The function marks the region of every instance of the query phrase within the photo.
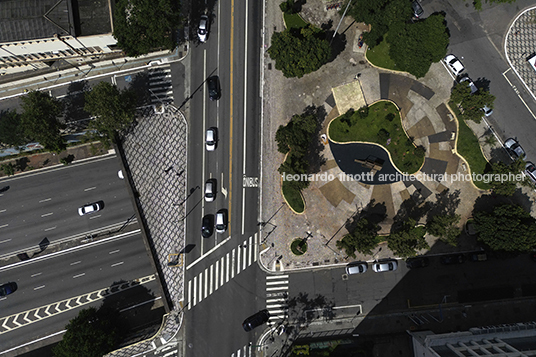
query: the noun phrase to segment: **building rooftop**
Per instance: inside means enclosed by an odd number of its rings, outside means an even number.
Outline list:
[[[0,43],[18,42],[52,37],[56,34],[63,35],[84,36],[111,33],[110,9],[106,0],[80,0],[73,2],[66,0],[1,0],[0,5]]]

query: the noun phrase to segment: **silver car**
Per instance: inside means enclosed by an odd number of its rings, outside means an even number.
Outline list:
[[[202,15],[200,19],[200,21],[198,29],[198,35],[199,41],[203,43],[206,42],[208,34],[208,16],[204,15]]]
[[[398,264],[399,263],[395,260],[383,260],[385,261],[380,261],[373,263],[372,268],[374,272],[381,272],[392,271],[397,270]]]
[[[88,204],[84,206],[79,208],[78,211],[79,215],[82,216],[96,212],[102,209],[102,205],[98,202],[96,202],[94,203]]]
[[[365,273],[367,271],[368,267],[367,263],[365,262],[350,262],[346,267],[346,272],[348,275]]]
[[[206,150],[209,151],[214,151],[216,147],[217,139],[217,133],[215,128],[209,128],[206,132],[205,140],[206,144]]]
[[[214,179],[208,179],[205,184],[204,197],[206,202],[213,202],[216,196],[216,180]]]

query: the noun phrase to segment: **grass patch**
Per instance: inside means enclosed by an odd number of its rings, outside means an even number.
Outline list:
[[[390,58],[389,54],[389,50],[390,46],[385,39],[388,35],[385,35],[383,41],[372,49],[368,49],[366,52],[366,56],[369,61],[374,65],[382,68],[394,70],[398,70],[398,69],[394,61]]]
[[[339,142],[363,141],[376,143],[382,146],[388,150],[395,166],[402,172],[411,174],[417,172],[424,162],[424,148],[420,147],[416,147],[406,134],[402,127],[400,115],[396,107],[393,103],[385,101],[380,101],[369,107],[368,114],[360,115],[359,110],[350,115],[345,114],[332,121],[329,127],[329,134],[332,139]]]
[[[308,23],[304,21],[299,14],[288,14],[284,13],[283,15],[285,24],[287,28],[302,28],[306,26],[307,24]]]
[[[459,130],[457,142],[457,152],[466,160],[470,167],[471,172],[475,174],[483,174],[489,171],[489,164],[483,155],[481,149],[478,139],[473,132],[467,125],[463,119],[459,119],[458,119],[459,125]],[[476,181],[475,179],[474,183],[479,189],[487,190],[491,189],[491,185],[482,181]],[[450,102],[449,105],[456,115],[459,118],[461,113],[457,107]]]
[[[285,198],[288,203],[293,210],[298,213],[304,213],[304,202],[302,197],[300,191],[295,189],[289,185],[289,181],[284,180],[282,186],[282,191]]]
[[[293,254],[299,256],[304,254],[307,250],[307,244],[305,240],[301,238],[297,238],[291,243],[291,247],[290,247]]]

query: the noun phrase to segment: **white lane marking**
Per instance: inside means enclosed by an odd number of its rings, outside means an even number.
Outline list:
[[[94,215],[90,216],[90,219],[100,218],[102,216],[100,215]]]
[[[0,228],[3,228],[8,226],[8,224],[3,224],[5,225],[1,225]]]
[[[219,243],[210,250],[201,256],[193,262],[188,266],[187,266],[186,270],[188,270],[198,263],[206,257],[216,250],[221,246],[231,239],[231,235],[227,238]]]
[[[287,280],[283,280],[285,281],[268,281],[267,280],[266,285],[273,285],[288,284],[289,281]]]
[[[51,200],[51,198],[47,198],[47,199],[40,200],[39,203],[41,203],[46,202]]]
[[[42,213],[41,217],[46,217],[54,214],[52,213],[54,212],[49,212],[51,213],[43,214]]]
[[[282,279],[287,278],[290,276],[288,275],[270,275],[266,276],[266,279],[269,280]]]
[[[214,270],[213,272],[214,266],[215,265],[211,265],[210,268],[210,279],[209,290],[209,294],[210,296],[213,292],[213,276]]]
[[[220,285],[221,287],[224,283],[224,272],[225,268],[224,264],[225,260],[225,257],[222,257],[220,261],[221,270],[220,273]]]
[[[201,302],[203,299],[203,291],[202,287],[203,279],[203,273],[199,274],[199,287],[198,285],[199,293],[199,301],[197,302]]]
[[[214,284],[214,291],[216,291],[219,287],[219,261],[216,261],[214,265],[215,265],[215,269]]]
[[[125,263],[123,261],[122,260],[121,262],[115,263],[110,266],[113,267],[121,265]]]
[[[266,291],[270,291],[283,290],[288,290],[288,286],[280,286],[276,287],[266,288]]]
[[[12,240],[10,237],[9,239],[7,239],[0,241],[0,245],[2,243],[6,243]]]
[[[243,243],[243,252],[244,254],[242,263],[242,270],[245,270],[246,268],[247,258],[246,260],[246,255],[248,251],[249,247],[248,240],[245,240]]]
[[[226,278],[225,282],[227,283],[228,282],[230,277],[229,278],[230,272],[230,253],[227,253],[226,258]]]
[[[203,146],[201,150],[202,150],[202,182],[204,186],[205,180],[206,150],[205,146],[206,124],[206,92],[207,94],[206,85],[206,77],[207,79],[206,72],[206,48],[203,51],[204,56],[203,69],[203,78],[204,82],[203,89],[203,100],[202,123],[202,142],[201,140]],[[201,217],[204,217],[205,213],[205,201],[206,200],[202,199],[201,210]],[[200,251],[204,253],[204,240],[201,236],[201,247]]]
[[[246,173],[246,156],[247,154],[246,147],[247,137],[246,139],[247,127],[247,111],[246,113],[247,105],[247,68],[248,60],[247,62],[248,46],[248,0],[245,3],[245,41],[244,64],[244,111],[243,118],[244,116],[243,135],[243,175],[247,174]],[[242,226],[242,230],[241,232],[243,236],[245,232],[245,187],[242,187]]]
[[[34,277],[36,277],[42,274],[42,272],[37,273],[31,275],[32,279]]]
[[[41,286],[36,287],[32,290],[37,290],[41,289],[45,287],[45,285],[41,285]]]
[[[208,268],[206,268],[204,272],[205,285],[204,286],[204,299],[208,297],[208,281],[209,283],[208,274]]]
[[[194,307],[197,303],[197,276],[195,276],[193,282],[193,305]],[[192,306],[191,304],[188,306]]]
[[[81,263],[81,261],[78,261],[70,263],[71,266],[76,265],[80,263]]]
[[[6,209],[2,209],[1,211],[0,209],[0,213],[6,212]]]
[[[109,254],[114,254],[120,251],[119,249],[111,251],[110,250]]]
[[[56,226],[52,227],[51,227],[44,230],[46,233],[46,231],[50,231],[55,229],[58,227]]]
[[[85,192],[96,189],[96,187],[92,187],[84,189]]]
[[[533,117],[536,121],[536,116],[529,107],[528,105],[521,96],[519,91],[515,85],[513,85],[507,77],[506,74],[511,68],[510,68],[501,74],[503,74],[503,76],[512,88],[518,97],[522,102]],[[529,93],[530,93],[534,96],[530,90]],[[522,82],[524,83],[523,79]]]
[[[235,275],[235,266],[236,262],[235,255],[235,249],[233,249],[231,253],[232,258],[231,263],[231,279],[233,279]]]
[[[258,258],[257,255],[257,248],[259,243],[258,241],[259,235],[257,231],[254,236],[254,245],[253,249],[254,255],[254,262],[256,262]]]
[[[73,279],[84,276],[85,274],[86,273],[83,273],[73,276]]]
[[[190,281],[188,281],[188,310],[190,310],[192,305],[190,302],[192,301],[191,298],[192,283],[191,279]]]
[[[237,258],[236,261],[237,268],[236,272],[237,276],[239,274],[241,270],[241,266],[240,262],[241,254],[244,248],[241,246],[237,247],[239,248],[233,249],[233,254],[235,250],[237,251],[236,258]]]

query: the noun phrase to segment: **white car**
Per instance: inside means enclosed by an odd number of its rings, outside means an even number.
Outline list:
[[[84,206],[79,208],[78,211],[79,215],[82,216],[84,215],[93,213],[98,211],[102,209],[102,205],[100,203],[96,202],[94,203],[88,204]]]
[[[204,197],[206,202],[210,202],[214,201],[216,194],[215,179],[209,179],[205,184],[205,192]]]
[[[366,273],[367,269],[368,266],[366,262],[350,262],[346,267],[346,272],[348,275]]]
[[[484,105],[484,107],[482,109],[484,113],[485,116],[488,117],[493,113],[493,109],[490,108],[486,105]]]
[[[202,15],[200,19],[200,21],[198,29],[198,35],[199,41],[203,43],[206,42],[208,34],[208,16],[204,15]]]
[[[216,129],[214,128],[209,128],[206,132],[205,140],[206,146],[206,150],[209,151],[214,151],[216,147],[217,140],[217,136]]]
[[[216,222],[215,224],[216,232],[220,234],[225,232],[227,228],[227,210],[223,209],[220,209],[216,214]]]
[[[445,57],[443,61],[447,66],[453,73],[456,77],[457,76],[463,72],[465,68],[464,67],[461,62],[457,59],[457,57],[451,54]]]
[[[372,268],[374,272],[380,272],[393,271],[397,269],[398,265],[397,261],[395,260],[384,260],[386,261],[381,261],[373,263]]]

